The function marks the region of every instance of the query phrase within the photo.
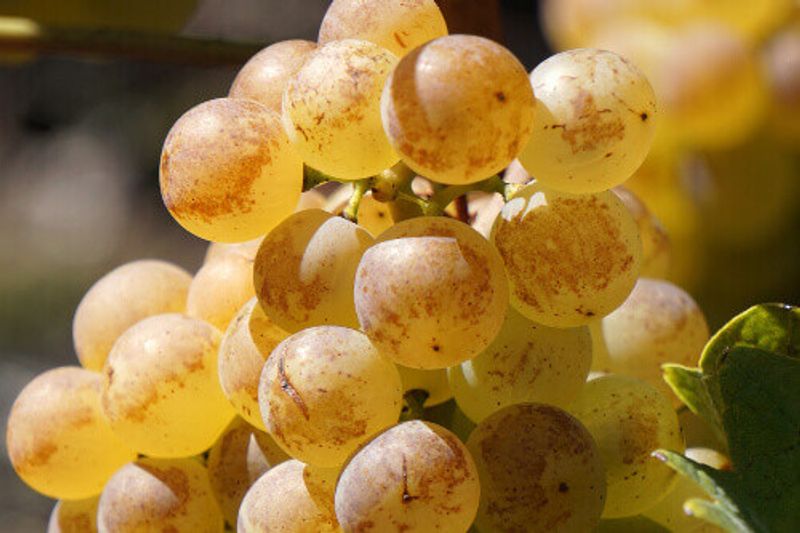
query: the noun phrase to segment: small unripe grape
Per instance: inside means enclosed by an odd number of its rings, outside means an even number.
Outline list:
[[[99,500],[99,495],[90,498],[78,500],[59,500],[54,507],[51,513],[46,533],[97,533],[97,512]]]
[[[203,320],[223,331],[227,328],[231,320],[245,303],[255,295],[253,283],[253,262],[240,254],[231,253],[214,261],[204,264],[198,271],[194,277],[188,291],[186,307],[186,314],[191,317]]]

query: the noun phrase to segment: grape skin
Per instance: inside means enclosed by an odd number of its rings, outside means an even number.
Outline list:
[[[344,532],[367,531],[405,531],[462,533],[468,529],[473,520],[479,504],[480,486],[474,462],[469,452],[453,433],[433,423],[418,421],[411,421],[397,425],[381,434],[357,452],[346,465],[339,478],[335,496],[336,515]]]
[[[250,299],[255,295],[253,280],[253,261],[249,260],[241,254],[231,253],[203,265],[198,271],[191,282],[187,297],[186,314],[191,317],[203,320],[224,331],[239,309]]]
[[[23,389],[15,400],[8,418],[6,440],[8,454],[15,471],[34,490],[50,497],[65,499],[83,499],[99,494],[108,478],[120,467],[137,456],[134,451],[111,428],[101,411],[100,396],[102,388],[102,375],[77,367],[68,366],[52,369],[36,377]]]
[[[445,402],[453,397],[448,381],[446,369],[425,370],[406,367],[401,365],[396,365],[403,385],[404,393],[414,390],[426,391],[427,395],[424,404],[425,407],[431,407]]]
[[[99,495],[94,497],[78,500],[59,500],[54,507],[51,513],[46,533],[97,533],[97,521],[96,517],[99,500]]]
[[[664,278],[668,276],[671,257],[671,244],[667,234],[661,223],[642,201],[629,189],[623,186],[618,186],[611,190],[621,199],[632,215],[637,224],[642,245],[642,259],[641,276],[653,278]]]
[[[159,260],[138,260],[119,266],[96,281],[83,297],[75,312],[72,331],[75,350],[82,366],[90,370],[100,371],[116,339],[129,327],[148,316],[164,313],[184,311],[188,292],[192,279],[190,274],[178,266]]]

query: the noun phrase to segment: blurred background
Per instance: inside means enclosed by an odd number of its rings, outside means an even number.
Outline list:
[[[205,100],[225,95],[238,69],[260,46],[290,38],[314,39],[328,3],[324,0],[0,0],[0,409],[4,422],[14,397],[34,375],[56,365],[77,364],[71,341],[71,317],[84,291],[105,272],[129,260],[146,257],[168,259],[194,272],[200,264],[207,245],[177,227],[163,206],[157,185],[160,147],[170,126],[184,111]],[[609,48],[629,57],[648,73],[659,97],[663,119],[650,157],[628,183],[664,225],[673,243],[668,277],[689,291],[705,311],[713,330],[753,303],[772,301],[800,304],[800,10],[796,0],[526,0],[439,0],[452,33],[479,33],[506,44],[529,69],[557,50],[587,46]],[[26,488],[10,468],[3,443],[0,459],[0,512],[5,532],[43,531],[53,502]],[[189,38],[215,39],[206,47]],[[31,19],[48,31],[40,34]]]

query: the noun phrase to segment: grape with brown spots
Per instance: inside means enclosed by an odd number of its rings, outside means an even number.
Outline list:
[[[97,533],[97,512],[99,500],[99,495],[94,497],[78,500],[59,500],[54,507],[51,513],[46,533]]]
[[[231,253],[212,261],[205,263],[195,275],[190,285],[187,297],[186,314],[191,317],[206,321],[220,330],[225,330],[240,308],[255,295],[253,280],[253,261],[240,254]]]
[[[629,189],[623,186],[618,186],[612,190],[622,201],[629,210],[637,224],[642,245],[642,259],[641,276],[656,278],[666,278],[670,271],[671,249],[671,243],[669,237],[661,223],[638,196]]]

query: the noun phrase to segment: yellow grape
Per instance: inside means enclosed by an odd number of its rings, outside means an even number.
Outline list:
[[[660,448],[681,452],[684,446],[677,417],[668,398],[646,383],[637,379],[618,375],[606,375],[589,381],[571,406],[570,411],[591,433],[599,448],[606,469],[607,495],[603,518],[616,518],[638,514],[655,504],[664,494],[674,480],[676,473],[650,454]]]
[[[79,367],[59,367],[41,374],[26,385],[14,402],[7,423],[6,444],[11,464],[18,475],[35,490],[50,497],[65,499],[82,499],[99,494],[108,478],[121,466],[136,457],[132,447],[113,432],[101,410],[102,375]]]
[[[534,403],[522,403],[503,408],[481,422],[471,434],[467,442],[467,447],[474,457],[481,483],[481,502],[475,524],[480,531],[562,532],[591,531],[598,525],[605,501],[606,489],[605,472],[600,451],[586,428],[576,419],[557,407]]]
[[[257,299],[253,298],[245,304],[231,323],[224,335],[220,344],[218,369],[220,382],[223,392],[239,416],[258,429],[265,430],[258,402],[258,388],[264,363],[269,355],[279,343],[289,336],[289,333],[273,324],[258,304]]]
[[[117,338],[128,328],[142,319],[157,314],[184,311],[191,278],[190,274],[178,266],[160,260],[138,260],[123,265],[113,270],[98,280],[83,297],[76,310],[73,322],[73,338],[75,350],[83,367],[98,371],[102,369],[109,352]]]
[[[519,155],[519,161],[542,185],[558,190],[575,194],[596,193],[620,184],[633,174],[645,159],[655,134],[656,114],[656,98],[652,87],[642,72],[625,58],[610,51],[588,48],[563,52],[549,58],[537,66],[530,75],[537,101],[535,127],[528,143]]]
[[[666,363],[674,363],[692,367],[697,366],[702,351],[710,336],[707,323],[702,311],[689,294],[670,282],[640,277],[630,295],[622,305],[602,319],[599,329],[593,332],[604,345],[601,356],[595,359],[593,368],[601,371],[632,376],[645,381],[657,389],[677,407],[682,405],[663,378],[661,366]]]
[[[224,428],[233,417],[233,411],[220,386],[217,371],[217,350],[220,339],[220,332],[207,323],[178,314],[166,314],[147,318],[127,330],[114,345],[104,369],[105,380],[102,398],[103,410],[115,432],[140,453],[156,457],[181,457],[201,453],[212,445]]]
[[[491,230],[495,220],[505,204],[504,198],[498,193],[487,195],[475,198],[468,198],[469,202],[468,206],[471,218],[471,226],[483,236],[488,239],[491,237]]]
[[[800,143],[800,19],[798,21],[776,34],[765,48],[763,57],[764,67],[769,83],[771,105],[770,122],[771,129],[781,140],[789,142],[796,148]]]
[[[290,533],[334,533],[340,531],[335,516],[331,511],[329,502],[321,502],[318,498],[319,492],[314,490],[307,479],[307,471],[310,467],[297,460],[288,460],[268,471],[251,486],[243,500],[239,511],[237,529],[237,533],[269,533],[273,532]]]
[[[425,400],[424,407],[430,407],[445,402],[453,397],[448,381],[446,369],[425,370],[396,365],[403,385],[404,393],[413,390],[421,390],[426,392],[428,396]]]
[[[239,243],[226,243],[212,242],[208,245],[206,253],[203,261],[203,265],[224,257],[230,254],[237,255],[250,261],[254,261],[264,236],[261,236],[251,240]]]
[[[543,326],[530,321],[510,307],[505,321],[499,333],[488,347],[476,357],[448,369],[450,387],[461,410],[475,422],[479,422],[500,409],[509,405],[525,402],[539,402],[563,407],[573,400],[585,383],[592,361],[592,341],[588,328],[584,327],[562,329]]]
[[[376,200],[372,194],[363,197],[358,212],[358,225],[364,227],[371,235],[375,236],[379,235],[392,226],[394,222],[389,204]]]
[[[214,498],[206,469],[200,462],[192,458],[170,459],[142,458],[123,467],[109,480],[100,498],[97,520],[100,533],[120,533],[154,531],[182,531],[198,533],[220,533],[223,529],[223,516]]]
[[[198,271],[193,279],[188,292],[186,307],[186,314],[191,317],[203,320],[224,331],[237,312],[255,293],[253,283],[253,262],[240,254],[232,253],[211,262],[204,264]]]
[[[767,36],[780,25],[788,19],[793,9],[797,9],[794,0],[760,0],[756,2],[743,2],[739,0],[692,0],[683,2],[688,4],[685,15],[697,20],[707,19],[716,21],[729,27],[745,38],[756,42]]]
[[[224,516],[229,524],[235,525],[241,502],[249,488],[268,470],[289,458],[268,434],[256,429],[237,417],[230,423],[209,452],[207,468],[211,487]]]
[[[620,199],[610,191],[587,195],[574,195],[555,191],[535,182],[521,190],[504,206],[492,229],[492,240],[504,260],[511,288],[511,302],[515,309],[532,321],[551,327],[569,327],[587,324],[595,318],[606,315],[621,304],[632,290],[640,270],[642,251],[636,223]]]
[[[535,100],[525,69],[511,52],[493,41],[477,36],[454,35],[439,38],[420,47],[403,57],[387,81],[381,103],[384,128],[392,145],[408,166],[418,173],[436,182],[451,184],[462,184],[476,182],[499,172],[509,164],[525,146],[532,129]]]
[[[334,0],[329,7],[321,24],[318,42],[323,45],[331,41],[345,39],[360,39],[372,42],[387,49],[400,58],[421,44],[448,34],[445,20],[434,0],[419,0],[412,2],[387,2],[383,0]]]
[[[380,113],[380,98],[384,82],[398,59],[387,50],[370,42],[352,39],[328,42],[314,52],[289,81],[283,96],[283,122],[284,128],[295,149],[307,165],[340,179],[352,180],[371,176],[395,164],[399,158],[390,145],[383,131]]]
[[[631,190],[623,186],[619,186],[612,189],[629,210],[637,224],[642,245],[642,259],[641,276],[656,278],[665,278],[669,272],[671,253],[671,245],[669,237],[661,223],[638,196]]]
[[[428,369],[445,368],[475,356],[489,344],[501,327],[508,303],[508,288],[501,258],[483,237],[464,223],[443,217],[419,217],[396,224],[379,237],[379,243],[367,250],[358,268],[355,285],[355,304],[361,328],[381,352],[399,364],[413,368]]]
[[[399,424],[384,432],[358,451],[349,461],[340,475],[335,494],[336,515],[344,531],[349,532],[373,530],[378,531],[434,531],[446,533],[464,533],[472,523],[479,505],[480,486],[473,458],[456,435],[436,424],[416,420]]]
[[[322,209],[324,210],[327,204],[327,197],[317,189],[312,189],[303,192],[297,205],[295,210],[300,211],[308,209]]]
[[[262,373],[259,391],[259,403],[266,428],[280,446],[292,456],[309,464],[325,468],[339,466],[361,443],[398,420],[402,401],[402,384],[395,366],[378,352],[361,332],[337,326],[320,326],[304,330],[291,336],[278,345],[267,360]]]
[[[247,99],[257,101],[272,111],[278,114],[282,113],[282,99],[284,90],[290,78],[301,68],[303,64],[317,47],[317,43],[296,39],[278,42],[266,47],[255,55],[241,68],[233,82],[228,95],[231,98]]]
[[[173,216],[187,231],[207,240],[227,242],[243,242],[264,234],[292,212],[300,197],[303,179],[303,162],[293,150],[276,114],[255,101],[227,98],[219,98],[201,104],[188,111],[175,123],[165,140],[161,156],[160,175],[161,192],[164,203]]]
[[[262,308],[276,325],[290,332],[296,332],[309,327],[328,324],[356,327],[358,323],[352,297],[355,273],[363,253],[375,241],[366,230],[344,219],[318,209],[310,209],[295,213],[270,232],[262,243],[255,261],[254,270],[255,290]]]
[[[51,513],[46,533],[97,533],[97,512],[99,500],[99,495],[94,497],[78,500],[59,500],[54,507]]]

